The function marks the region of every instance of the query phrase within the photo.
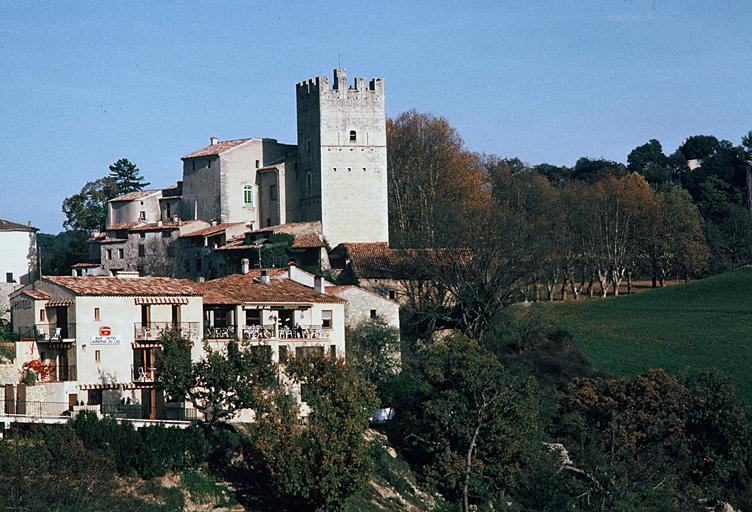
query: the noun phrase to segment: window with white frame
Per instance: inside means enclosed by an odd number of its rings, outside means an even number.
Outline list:
[[[245,185],[243,189],[243,206],[246,208],[254,208],[254,193],[252,185]]]
[[[332,310],[322,310],[322,328],[327,329],[331,329],[333,324],[332,317]]]

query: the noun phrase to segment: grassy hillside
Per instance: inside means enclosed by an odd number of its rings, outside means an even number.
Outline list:
[[[557,323],[572,333],[578,345],[597,368],[616,375],[634,376],[649,368],[661,367],[673,371],[685,370],[695,373],[714,366],[732,375],[740,394],[752,403],[752,269],[746,268],[736,271],[674,287],[652,290],[636,295],[574,303],[565,303],[554,306]]]

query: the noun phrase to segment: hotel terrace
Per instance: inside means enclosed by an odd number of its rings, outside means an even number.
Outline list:
[[[166,403],[163,395],[155,390],[155,352],[160,349],[159,337],[167,329],[177,329],[192,342],[192,358],[197,361],[204,356],[204,341],[217,349],[235,337],[247,341],[253,346],[267,346],[274,362],[285,362],[287,358],[306,351],[314,351],[340,357],[345,356],[345,299],[326,293],[326,282],[297,269],[249,270],[246,265],[244,273],[205,282],[155,277],[139,277],[136,273],[122,272],[116,277],[84,276],[46,276],[11,296],[12,328],[17,337],[14,363],[0,365],[0,378],[5,386],[5,414],[18,413],[34,404],[43,409],[45,415],[63,415],[77,408],[92,408],[116,417],[178,420],[196,418],[196,411],[183,403]],[[40,382],[21,384],[29,368],[35,369]]]

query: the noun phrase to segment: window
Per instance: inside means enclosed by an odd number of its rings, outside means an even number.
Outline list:
[[[119,259],[124,259],[124,249],[121,248],[117,250],[117,254]]]
[[[333,172],[336,172],[338,170],[335,168],[333,168]]]
[[[275,185],[270,185],[270,200],[273,201],[277,201],[277,186]]]
[[[144,211],[140,211],[139,214],[139,220],[146,220],[146,212]]]
[[[331,357],[336,359],[337,355],[336,345],[332,344],[331,346],[330,344],[330,355]]]
[[[284,364],[288,362],[289,357],[288,350],[288,346],[286,345],[280,345],[279,348],[279,363]]]
[[[95,362],[100,363],[101,361],[101,351],[99,350],[95,350]]]
[[[361,171],[366,172],[366,168],[365,167],[361,169],[363,170]]]
[[[40,322],[45,322],[46,320],[46,310],[41,308],[39,316],[40,318]]]
[[[355,130],[351,130],[349,133],[349,140],[352,142],[356,142],[357,140],[357,135]]]
[[[95,307],[94,310],[94,319],[95,321],[99,321],[100,319],[100,309],[99,307]]]
[[[107,260],[111,260],[112,258],[112,250],[110,249],[106,249],[105,254],[105,259]]]
[[[254,200],[253,185],[245,185],[243,191],[243,200],[245,208],[254,208]]]
[[[145,232],[141,232],[140,231],[139,236],[141,239],[145,239],[146,235],[146,233]]]
[[[333,328],[332,327],[332,310],[322,310],[322,328],[329,329]]]
[[[165,215],[168,221],[171,217],[171,205],[170,203],[166,203],[165,211]]]
[[[389,290],[389,291],[388,295],[391,300],[396,300],[396,292],[393,290]]]
[[[6,275],[6,282],[9,283],[13,283],[14,281],[14,277],[12,272],[7,272]]]
[[[373,319],[377,318],[377,310],[373,309],[371,309],[370,312],[370,318]]]
[[[351,172],[352,169],[350,168],[346,169],[349,171],[347,172]]]
[[[143,245],[139,245],[138,248],[138,256],[140,257],[144,257],[145,255],[145,246]]]
[[[194,160],[196,159],[192,160],[191,165],[192,163],[192,171],[195,171],[196,169],[196,160]]]
[[[257,160],[255,162],[255,167],[258,169],[260,166],[260,162],[261,161]]]

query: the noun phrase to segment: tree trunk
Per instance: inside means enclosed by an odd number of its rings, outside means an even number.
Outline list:
[[[628,295],[632,293],[632,272],[631,270],[627,272],[626,281],[627,279],[627,293]]]
[[[657,286],[657,277],[654,271],[651,277],[651,286],[652,288],[656,288]]]
[[[468,494],[472,460],[481,424],[480,420],[473,433],[466,455],[465,467],[462,490],[462,512],[469,512],[469,499]]]

